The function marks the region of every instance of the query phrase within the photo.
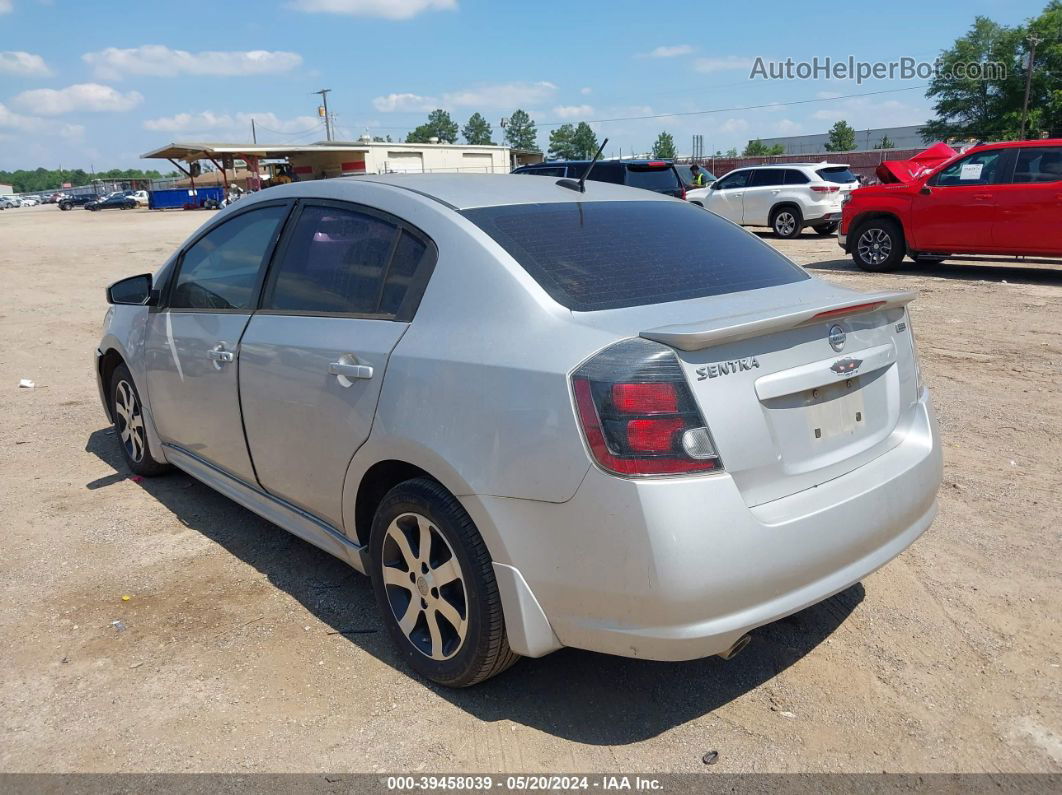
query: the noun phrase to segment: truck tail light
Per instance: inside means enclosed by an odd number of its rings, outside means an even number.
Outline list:
[[[582,365],[571,377],[577,415],[592,457],[601,468],[618,475],[633,477],[676,475],[722,471],[722,464],[709,430],[696,403],[674,352],[663,345],[639,338],[620,342],[599,353]]]
[[[826,194],[838,192],[840,189],[838,185],[811,185],[810,189],[815,192],[820,193],[826,193]]]

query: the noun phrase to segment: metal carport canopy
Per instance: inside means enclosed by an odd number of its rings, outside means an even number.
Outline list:
[[[273,145],[218,143],[179,143],[175,142],[141,155],[141,159],[164,159],[191,162],[198,160],[213,160],[226,156],[243,158],[244,156],[261,159],[281,159],[299,153],[356,152],[369,152],[368,147],[359,145],[312,144],[308,145]]]

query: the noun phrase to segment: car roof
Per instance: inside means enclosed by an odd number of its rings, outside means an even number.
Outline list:
[[[981,151],[986,149],[1009,148],[1058,147],[1062,147],[1062,138],[1049,138],[1042,139],[1015,141],[1007,141],[979,144],[964,151],[962,154]]]
[[[598,166],[605,165],[637,165],[662,164],[675,165],[671,160],[664,158],[653,159],[637,158],[628,158],[623,160],[609,159],[596,161]],[[569,165],[581,165],[593,162],[587,159],[581,160],[565,160],[543,161],[541,163],[531,164],[529,168]]]
[[[461,210],[477,207],[525,204],[606,201],[675,201],[673,197],[666,196],[642,189],[588,180],[583,193],[558,185],[556,178],[509,174],[443,174],[392,174],[345,177],[319,181],[299,182],[268,189],[260,195],[279,196],[285,195],[312,196],[321,192],[319,186],[326,184],[330,186],[327,195],[332,196],[348,187],[353,190],[359,183],[368,183],[408,190],[435,200],[454,209]]]
[[[813,163],[809,162],[788,162],[768,164],[762,164],[740,167],[733,169],[735,171],[769,168],[788,168],[792,167],[801,168],[848,168],[850,164],[827,162],[826,161]]]

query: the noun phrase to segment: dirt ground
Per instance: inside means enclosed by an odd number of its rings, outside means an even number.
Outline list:
[[[565,650],[540,660],[526,660],[484,686],[454,693],[413,678],[397,661],[378,622],[368,582],[341,563],[179,473],[137,484],[128,477],[98,401],[92,361],[105,308],[103,286],[118,278],[152,269],[209,214],[190,212],[66,212],[50,206],[0,212],[0,737],[0,771],[681,772],[704,770],[704,752],[718,750],[717,771],[1062,772],[1062,506],[1062,267],[962,262],[877,276],[856,271],[834,243],[810,233],[778,247],[824,279],[858,289],[901,288],[920,292],[912,311],[923,367],[941,421],[946,465],[939,517],[922,539],[883,570],[829,601],[754,632],[751,646],[732,662],[652,663]],[[36,389],[19,389],[20,378],[36,381]]]

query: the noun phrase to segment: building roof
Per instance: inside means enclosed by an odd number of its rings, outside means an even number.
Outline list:
[[[365,144],[325,142],[320,144],[302,145],[192,142],[178,143],[174,142],[140,156],[144,159],[171,159],[191,161],[214,158],[225,155],[258,157],[264,159],[277,159],[300,153],[343,152],[367,152],[369,145]]]
[[[282,159],[296,154],[338,152],[358,152],[367,153],[371,148],[404,149],[416,150],[454,148],[463,150],[508,151],[509,147],[494,145],[472,145],[441,143],[434,144],[424,143],[377,142],[355,141],[351,142],[333,141],[324,141],[305,145],[202,142],[174,142],[141,155],[142,159],[166,159],[192,161],[204,159],[216,159],[224,155],[257,157],[263,159]]]

